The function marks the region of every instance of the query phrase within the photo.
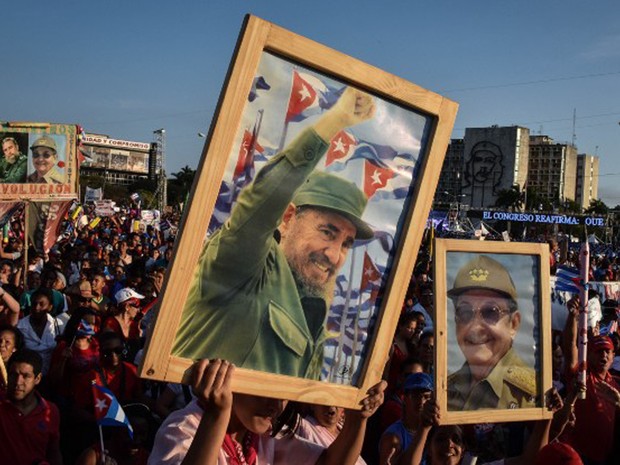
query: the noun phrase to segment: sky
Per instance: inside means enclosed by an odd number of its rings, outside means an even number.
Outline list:
[[[463,137],[465,128],[520,125],[529,128],[532,134],[546,134],[558,142],[572,142],[574,134],[578,152],[600,156],[599,198],[610,206],[620,205],[620,4],[615,0],[589,2],[573,0],[469,1],[317,1],[313,4],[281,0],[169,1],[149,0],[92,2],[66,1],[49,2],[20,0],[3,9],[0,36],[3,52],[3,71],[0,80],[0,121],[43,121],[80,124],[87,132],[105,134],[113,138],[149,142],[154,140],[153,130],[166,129],[166,168],[168,176],[186,166],[197,168],[205,140],[197,133],[207,133],[245,14],[252,14],[452,99],[460,105],[452,138]]]

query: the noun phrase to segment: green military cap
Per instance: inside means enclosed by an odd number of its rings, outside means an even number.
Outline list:
[[[48,136],[43,136],[39,138],[35,140],[35,141],[30,148],[32,150],[37,147],[46,147],[51,149],[55,151],[57,151],[56,143],[54,139]]]
[[[297,207],[304,206],[312,206],[325,208],[333,211],[349,220],[356,228],[356,239],[369,239],[374,237],[374,230],[365,222],[361,218],[367,203],[367,197],[355,184],[335,175],[319,171],[314,171],[297,191],[292,201]]]
[[[465,264],[458,272],[454,284],[453,288],[448,291],[448,296],[452,298],[456,297],[466,291],[474,289],[485,289],[497,292],[517,301],[517,292],[513,281],[507,269],[499,262],[485,255],[480,255]]]

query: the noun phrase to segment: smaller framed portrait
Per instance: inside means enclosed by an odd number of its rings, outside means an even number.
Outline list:
[[[0,125],[0,143],[2,147],[2,156],[0,160],[0,199],[10,200],[23,199],[42,200],[72,198],[76,197],[78,129],[75,125],[47,123],[11,122]]]
[[[549,285],[549,252],[547,244],[516,243],[436,239],[434,250],[435,275],[436,343],[436,371],[437,401],[442,413],[442,423],[455,424],[518,421],[542,419],[550,416],[544,405],[544,394],[552,385],[550,304]]]

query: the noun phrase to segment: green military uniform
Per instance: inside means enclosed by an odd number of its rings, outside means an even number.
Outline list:
[[[28,178],[28,182],[35,183],[59,184],[65,181],[64,175],[54,166],[43,176],[41,178],[37,172],[32,173]]]
[[[537,383],[535,370],[527,366],[514,350],[510,349],[498,363],[486,378],[472,385],[471,372],[467,362],[458,371],[448,376],[448,385],[447,390],[449,411],[465,411],[481,409],[507,409],[533,407],[537,407],[536,403]]]
[[[257,175],[253,183],[242,190],[229,219],[208,241],[201,255],[185,307],[183,311],[181,324],[173,348],[173,355],[194,359],[207,357],[227,359],[240,367],[299,377],[318,379],[322,365],[327,305],[323,299],[301,296],[285,256],[274,236],[283,214],[296,192],[312,172],[329,145],[310,128],[269,162]]]
[[[21,153],[19,153],[15,158],[14,162],[10,163],[4,158],[0,159],[0,182],[5,183],[22,183],[26,181],[27,167],[27,156]]]

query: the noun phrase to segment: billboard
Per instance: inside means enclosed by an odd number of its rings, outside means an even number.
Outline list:
[[[130,172],[141,174],[148,174],[148,167],[150,143],[113,139],[100,135],[86,134],[82,140],[83,144],[81,148],[82,153],[88,158],[80,165],[87,168],[117,171]]]
[[[2,147],[2,157],[0,161],[0,199],[30,199],[75,198],[77,185],[77,161],[78,127],[74,125],[47,123],[15,122],[3,122],[0,126],[0,143]]]

